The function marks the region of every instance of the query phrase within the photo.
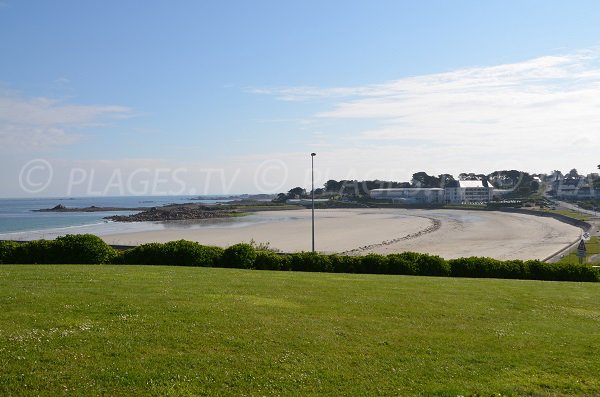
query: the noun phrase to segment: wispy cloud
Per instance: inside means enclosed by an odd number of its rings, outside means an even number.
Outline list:
[[[564,157],[571,160],[573,165],[581,164],[581,158],[570,150],[585,143],[587,149],[600,149],[600,51],[593,49],[559,55],[547,56],[516,63],[492,66],[472,67],[442,73],[410,77],[387,82],[354,87],[294,87],[262,89],[256,93],[268,94],[285,101],[314,101],[322,104],[321,110],[311,116],[315,120],[327,120],[349,125],[359,120],[369,121],[372,126],[346,138],[348,145],[374,146],[393,145],[401,150],[405,142],[415,147],[415,142],[437,148],[455,151],[456,163],[464,164],[465,155],[481,153],[482,147],[491,148],[498,158],[512,158],[525,152],[534,160],[523,160],[524,164],[536,169],[535,164],[544,167],[549,166],[547,153],[560,148],[567,152]],[[383,161],[379,155],[376,161]],[[382,155],[389,151],[381,150]]]
[[[0,90],[0,142],[4,148],[15,147],[37,149],[73,143],[78,140],[79,134],[71,130],[95,126],[118,118],[129,117],[132,113],[132,109],[123,106],[107,105],[83,105],[68,103],[52,98],[42,97],[27,98],[6,90]]]

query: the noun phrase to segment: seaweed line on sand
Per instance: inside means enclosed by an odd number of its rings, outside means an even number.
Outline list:
[[[380,243],[373,244],[359,247],[351,250],[345,251],[338,253],[341,255],[352,255],[357,254],[377,248],[390,245],[398,242],[412,239],[420,237],[426,234],[432,233],[440,229],[442,225],[442,223],[439,219],[421,216],[421,218],[425,218],[430,220],[432,224],[426,228],[414,233],[409,234],[402,237],[384,241]]]

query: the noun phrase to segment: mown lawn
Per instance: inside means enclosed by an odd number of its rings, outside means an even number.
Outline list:
[[[549,212],[557,214],[562,215],[579,220],[584,221],[588,221],[593,216],[579,212],[572,210],[553,210],[549,209],[544,211]]]
[[[586,263],[589,262],[590,257],[595,255],[600,254],[600,239],[594,235],[591,239],[585,242],[586,248]],[[577,249],[560,259],[559,263],[568,263],[575,264],[579,263],[579,259]]]
[[[600,284],[580,283],[253,271],[227,269],[136,266],[1,265],[0,276],[0,395],[248,395],[252,396],[275,395],[433,395],[450,396],[478,394],[487,395],[600,395]]]

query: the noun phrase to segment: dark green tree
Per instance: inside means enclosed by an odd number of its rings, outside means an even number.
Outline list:
[[[340,192],[340,191],[342,187],[342,183],[335,180],[328,180],[324,185],[325,191],[330,192]]]
[[[448,185],[449,183],[454,182],[455,182],[455,177],[454,179],[453,175],[447,174],[442,174],[438,176],[438,177],[440,181],[440,187],[444,187]]]
[[[567,175],[567,178],[572,179],[578,179],[579,177],[578,171],[576,169],[571,169]]]
[[[433,176],[431,176],[424,172],[418,172],[413,174],[411,182],[414,187],[431,188],[440,188],[440,178]]]
[[[301,197],[305,195],[306,195],[306,191],[304,188],[300,187],[296,187],[294,188],[289,190],[287,194],[289,199],[290,198]]]

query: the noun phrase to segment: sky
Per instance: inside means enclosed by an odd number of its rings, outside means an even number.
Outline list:
[[[596,1],[506,0],[472,1],[262,1],[64,1],[0,0],[0,197],[53,197],[99,195],[185,195],[283,192],[297,186],[310,187],[312,151],[316,187],[331,179],[374,179],[408,181],[413,173],[423,171],[432,174],[486,173],[511,169],[540,173],[576,168],[581,173],[597,172],[600,157],[600,3]]]

